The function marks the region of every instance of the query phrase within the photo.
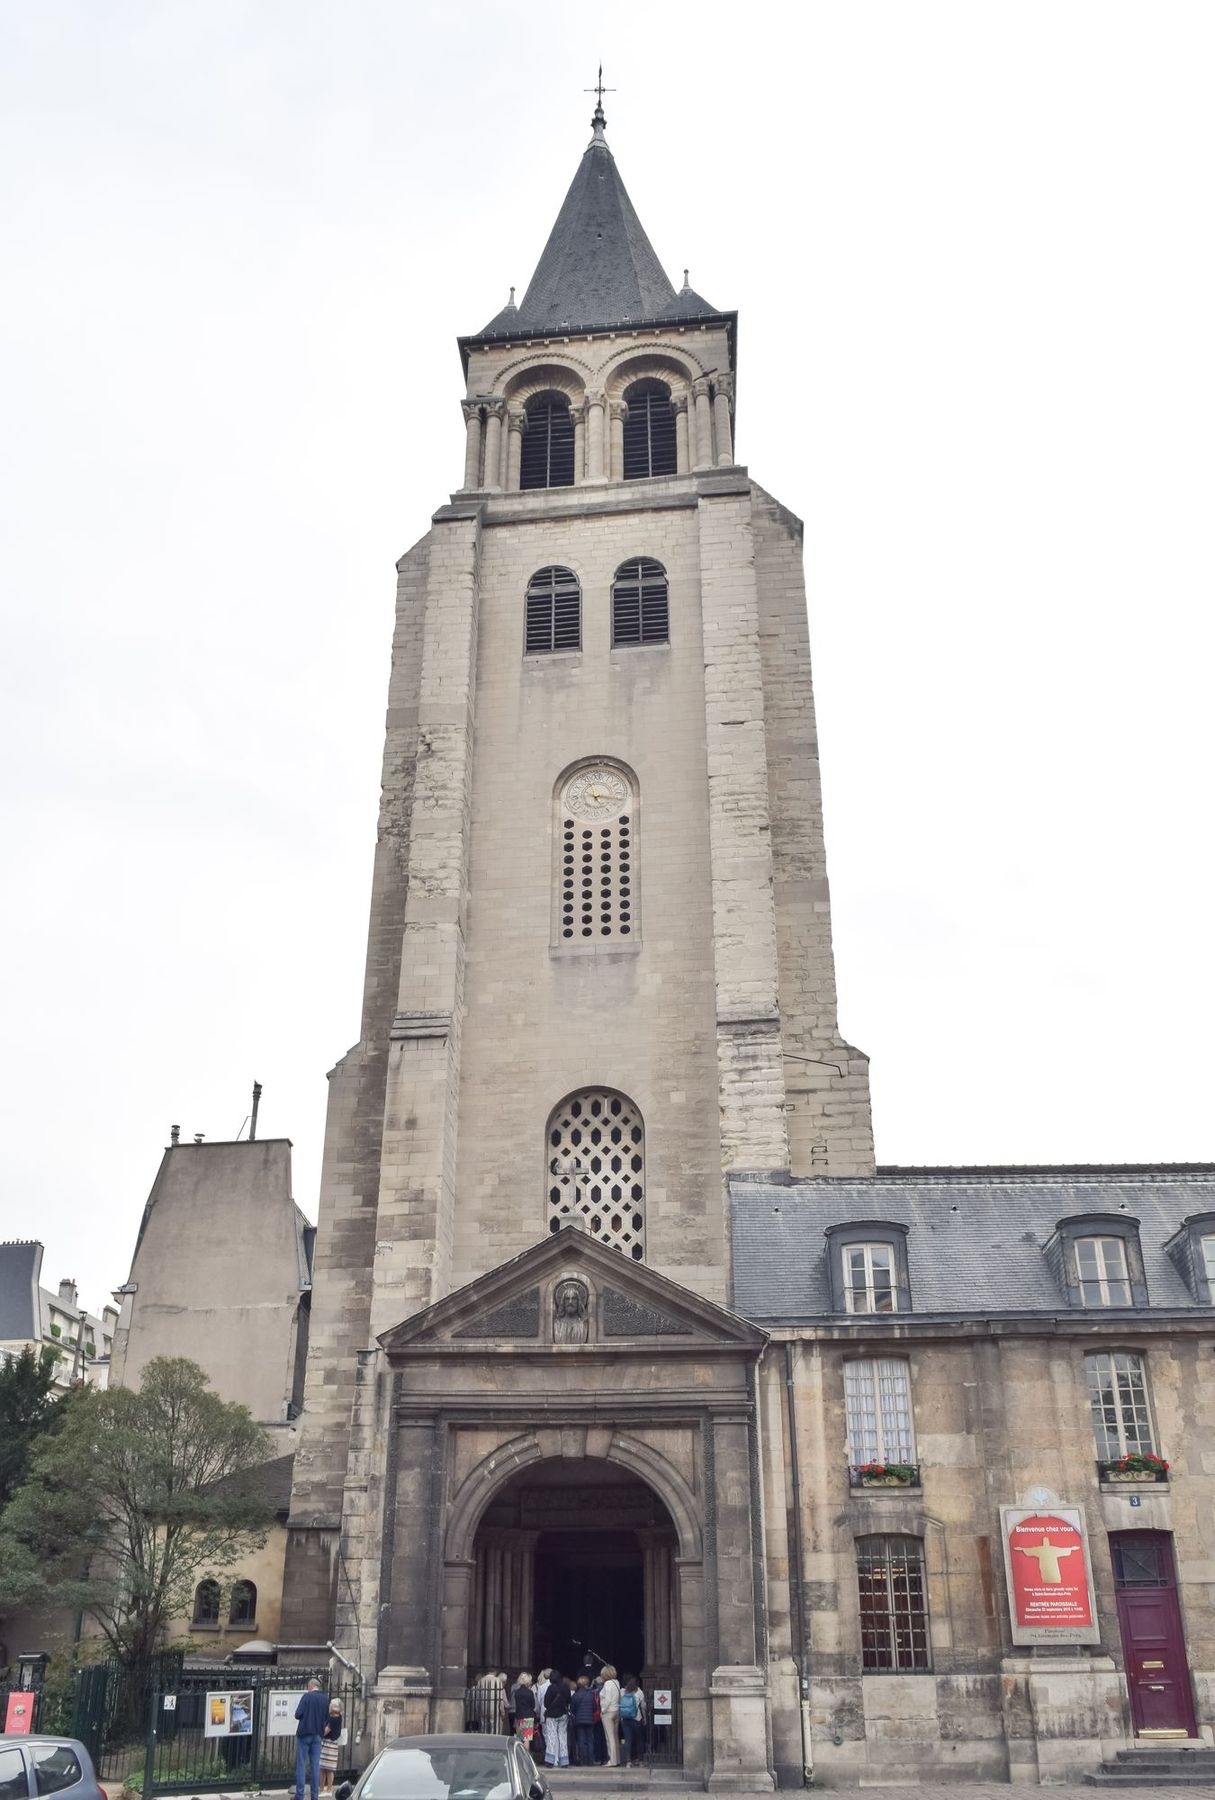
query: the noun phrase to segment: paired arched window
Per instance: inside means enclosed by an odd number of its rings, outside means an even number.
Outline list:
[[[572,947],[621,940],[631,942],[637,939],[637,791],[633,778],[621,764],[596,762],[581,765],[560,782],[556,796],[556,842],[559,850],[554,911],[554,944]]]
[[[676,473],[677,468],[675,415],[669,389],[658,380],[649,379],[633,383],[623,396],[628,409],[623,432],[623,474],[625,480]]]
[[[567,397],[550,393],[534,397],[526,406],[526,428],[523,434],[520,459],[520,489],[554,488],[572,486],[574,482],[574,425]]]
[[[257,1611],[257,1590],[255,1584],[247,1580],[238,1580],[233,1584],[229,1613],[229,1625],[234,1626],[251,1626],[256,1623]]]
[[[549,1230],[556,1233],[571,1216],[581,1217],[590,1236],[640,1262],[644,1257],[644,1128],[640,1110],[625,1096],[612,1090],[592,1088],[572,1093],[555,1109],[549,1120],[546,1142],[547,1169],[546,1208]]]
[[[217,1626],[219,1622],[221,1593],[219,1582],[211,1577],[200,1582],[196,1588],[193,1621],[194,1625]]]
[[[859,1537],[856,1542],[863,1671],[926,1671],[930,1669],[923,1541],[917,1537],[891,1534]]]
[[[662,643],[669,641],[669,605],[667,576],[663,566],[651,558],[637,558],[622,564],[616,572],[612,588],[612,642],[614,647]]]
[[[525,653],[537,653],[581,649],[581,594],[577,578],[571,569],[553,565],[538,570],[529,581],[525,602]]]

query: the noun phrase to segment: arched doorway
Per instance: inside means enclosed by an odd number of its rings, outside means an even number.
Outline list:
[[[647,1685],[678,1686],[679,1624],[675,1585],[677,1534],[669,1510],[654,1489],[630,1469],[604,1459],[556,1457],[531,1463],[498,1488],[479,1521],[474,1541],[469,1616],[468,1671],[470,1680],[487,1669],[524,1670],[552,1667],[577,1675],[587,1656],[645,1678]]]

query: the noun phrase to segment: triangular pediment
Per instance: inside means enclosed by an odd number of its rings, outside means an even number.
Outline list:
[[[380,1336],[379,1342],[391,1356],[433,1352],[479,1354],[503,1348],[537,1350],[556,1347],[564,1352],[618,1350],[635,1345],[674,1353],[720,1347],[757,1354],[767,1339],[757,1327],[644,1265],[572,1228],[551,1236]]]

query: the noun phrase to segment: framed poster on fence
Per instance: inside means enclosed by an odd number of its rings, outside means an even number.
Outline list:
[[[207,1691],[204,1718],[204,1738],[226,1738],[250,1735],[252,1731],[253,1699],[252,1689],[231,1691]]]
[[[267,1737],[294,1737],[297,1728],[296,1709],[307,1690],[289,1691],[270,1690],[267,1695],[268,1705],[266,1731]]]

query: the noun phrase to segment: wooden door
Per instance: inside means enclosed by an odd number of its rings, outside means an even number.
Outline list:
[[[1177,1592],[1171,1533],[1152,1531],[1125,1531],[1110,1534],[1120,1632],[1122,1640],[1133,1724],[1136,1735],[1196,1735],[1191,1683]]]

